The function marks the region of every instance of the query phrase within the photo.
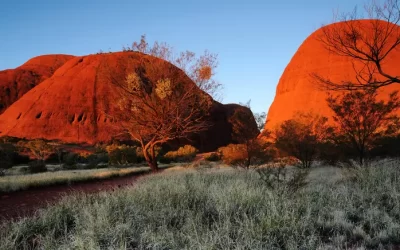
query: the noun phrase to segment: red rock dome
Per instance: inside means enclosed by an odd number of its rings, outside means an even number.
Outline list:
[[[282,122],[293,117],[294,113],[299,112],[307,112],[311,111],[329,118],[332,114],[326,103],[328,92],[318,87],[318,83],[312,74],[317,74],[334,82],[338,82],[355,79],[355,75],[352,62],[356,63],[353,59],[335,54],[328,51],[318,39],[323,33],[321,28],[309,36],[301,45],[285,69],[283,74],[280,79],[276,89],[276,94],[273,102],[268,111],[266,129],[273,129]],[[386,71],[397,76],[400,75],[400,48],[391,52],[385,60],[384,66]],[[384,98],[390,92],[396,90],[400,90],[400,84],[393,84],[389,86],[380,88],[380,92],[379,97]],[[367,27],[371,26],[371,20],[357,20],[358,24]],[[333,26],[338,26],[345,25],[345,22],[330,24]],[[368,27],[364,30],[368,33]],[[395,28],[400,29],[400,25]]]
[[[161,59],[137,52],[120,52],[78,57],[70,60],[61,67],[49,78],[38,85],[9,107],[0,117],[0,136],[10,136],[29,139],[40,138],[78,143],[93,143],[109,141],[121,132],[120,128],[110,116],[118,102],[119,96],[116,86],[111,83],[110,76],[124,78],[128,72],[134,72],[142,61],[146,62],[145,70],[150,72],[152,65],[161,65],[160,67],[173,67],[174,70],[164,72],[183,72],[171,64]],[[229,117],[235,107],[231,105],[223,105],[215,101],[211,110],[211,119],[213,126],[196,139],[200,150],[212,150],[231,142]],[[195,84],[185,75],[185,84]],[[150,78],[157,76],[147,76],[151,81],[155,80]]]
[[[31,59],[16,69],[11,69],[0,71],[0,114],[4,112],[10,105],[20,98],[27,92],[41,82],[53,75],[53,73],[67,61],[75,57],[74,56],[66,55],[43,55]]]

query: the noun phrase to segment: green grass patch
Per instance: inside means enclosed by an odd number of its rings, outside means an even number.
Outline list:
[[[126,168],[104,168],[100,169],[78,170],[61,170],[53,172],[48,172],[33,174],[26,174],[12,175],[0,177],[0,192],[10,192],[32,188],[37,187],[54,185],[61,184],[68,184],[76,182],[82,182],[92,180],[108,179],[113,177],[124,176],[141,173],[147,172],[151,171],[149,167],[130,167]]]
[[[348,171],[341,180],[330,182],[315,182],[294,192],[286,185],[279,185],[275,188],[268,188],[255,171],[225,169],[169,171],[140,179],[136,187],[89,195],[82,194],[65,198],[57,205],[41,211],[34,217],[2,225],[0,229],[0,249],[253,249],[389,249],[400,244],[400,169],[397,165],[389,166],[377,166],[362,170]]]

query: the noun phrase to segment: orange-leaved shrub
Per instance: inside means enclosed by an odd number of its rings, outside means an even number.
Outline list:
[[[244,168],[248,168],[251,166],[255,166],[263,164],[268,162],[274,158],[274,151],[269,144],[257,139],[254,139],[245,144],[230,144],[224,147],[219,148],[218,151],[222,157],[222,161],[226,164],[233,166],[236,166]]]
[[[198,151],[194,146],[188,145],[184,145],[186,146],[180,147],[177,151],[173,151],[167,152],[164,156],[164,158],[170,159],[171,161],[178,162],[185,162],[190,161],[194,159]]]
[[[219,148],[218,151],[222,157],[222,161],[226,164],[231,165],[235,165],[246,158],[246,154],[245,145],[243,144],[230,144],[226,146]]]

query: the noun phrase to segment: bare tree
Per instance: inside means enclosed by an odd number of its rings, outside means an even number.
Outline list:
[[[304,168],[310,168],[317,155],[319,144],[323,141],[328,128],[327,124],[327,118],[309,113],[306,114],[302,113],[297,113],[294,118],[283,122],[275,131],[275,144],[278,149],[296,158],[301,161],[301,166]]]
[[[331,96],[327,99],[328,105],[334,113],[333,119],[336,124],[336,129],[335,133],[337,138],[343,138],[345,144],[346,143],[357,151],[359,164],[363,165],[366,154],[374,141],[385,134],[392,133],[398,130],[398,117],[392,113],[400,107],[400,102],[396,92],[391,93],[387,102],[377,100],[377,91],[368,90],[366,91],[352,91],[340,96],[335,97]]]
[[[140,143],[143,153],[145,159],[153,171],[158,171],[158,166],[156,158],[155,147],[170,141],[182,138],[189,139],[193,134],[201,132],[209,127],[206,117],[212,103],[212,98],[201,90],[180,70],[174,66],[161,60],[152,60],[151,62],[144,58],[140,63],[139,67],[133,72],[128,73],[126,77],[118,78],[118,74],[114,74],[110,73],[112,83],[116,85],[121,97],[118,103],[118,107],[114,111],[114,118],[119,121],[118,123],[132,139]]]
[[[372,0],[365,8],[368,18],[367,20],[362,20],[356,9],[351,13],[345,14],[338,18],[334,18],[334,22],[341,21],[341,25],[334,24],[322,27],[322,34],[318,39],[325,47],[330,52],[337,55],[346,57],[351,59],[355,76],[355,80],[343,79],[341,82],[331,81],[328,76],[324,76],[317,74],[312,74],[323,86],[329,90],[357,90],[369,88],[375,89],[395,83],[400,83],[400,76],[393,72],[388,72],[385,63],[394,50],[398,49],[400,42],[400,27],[397,25],[400,20],[400,6],[398,0],[387,0],[380,4],[376,1]]]
[[[134,42],[131,47],[124,47],[123,50],[127,51],[137,51],[163,59],[173,64],[181,69],[196,83],[199,88],[209,94],[215,99],[219,100],[222,98],[221,94],[222,84],[214,79],[215,72],[218,65],[218,58],[217,54],[211,53],[207,50],[201,55],[197,57],[195,53],[191,51],[187,51],[176,53],[171,46],[164,42],[160,43],[156,41],[152,46],[148,44],[145,35],[142,35],[139,42]]]

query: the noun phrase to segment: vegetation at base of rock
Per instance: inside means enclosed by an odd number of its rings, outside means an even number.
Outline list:
[[[177,149],[179,150],[174,151],[170,151],[166,153],[163,157],[165,159],[169,159],[170,161],[177,162],[188,162],[194,159],[195,158],[198,151],[196,148],[190,145],[186,145],[184,146]]]
[[[218,154],[219,153],[213,152],[208,154],[203,158],[207,161],[211,161],[212,162],[216,161],[220,161],[221,159],[220,155]]]
[[[319,147],[326,137],[327,132],[329,128],[327,125],[327,118],[311,113],[297,113],[294,118],[283,122],[274,132],[275,146],[281,151],[300,160],[302,168],[310,168],[312,164],[316,159],[319,152]]]

